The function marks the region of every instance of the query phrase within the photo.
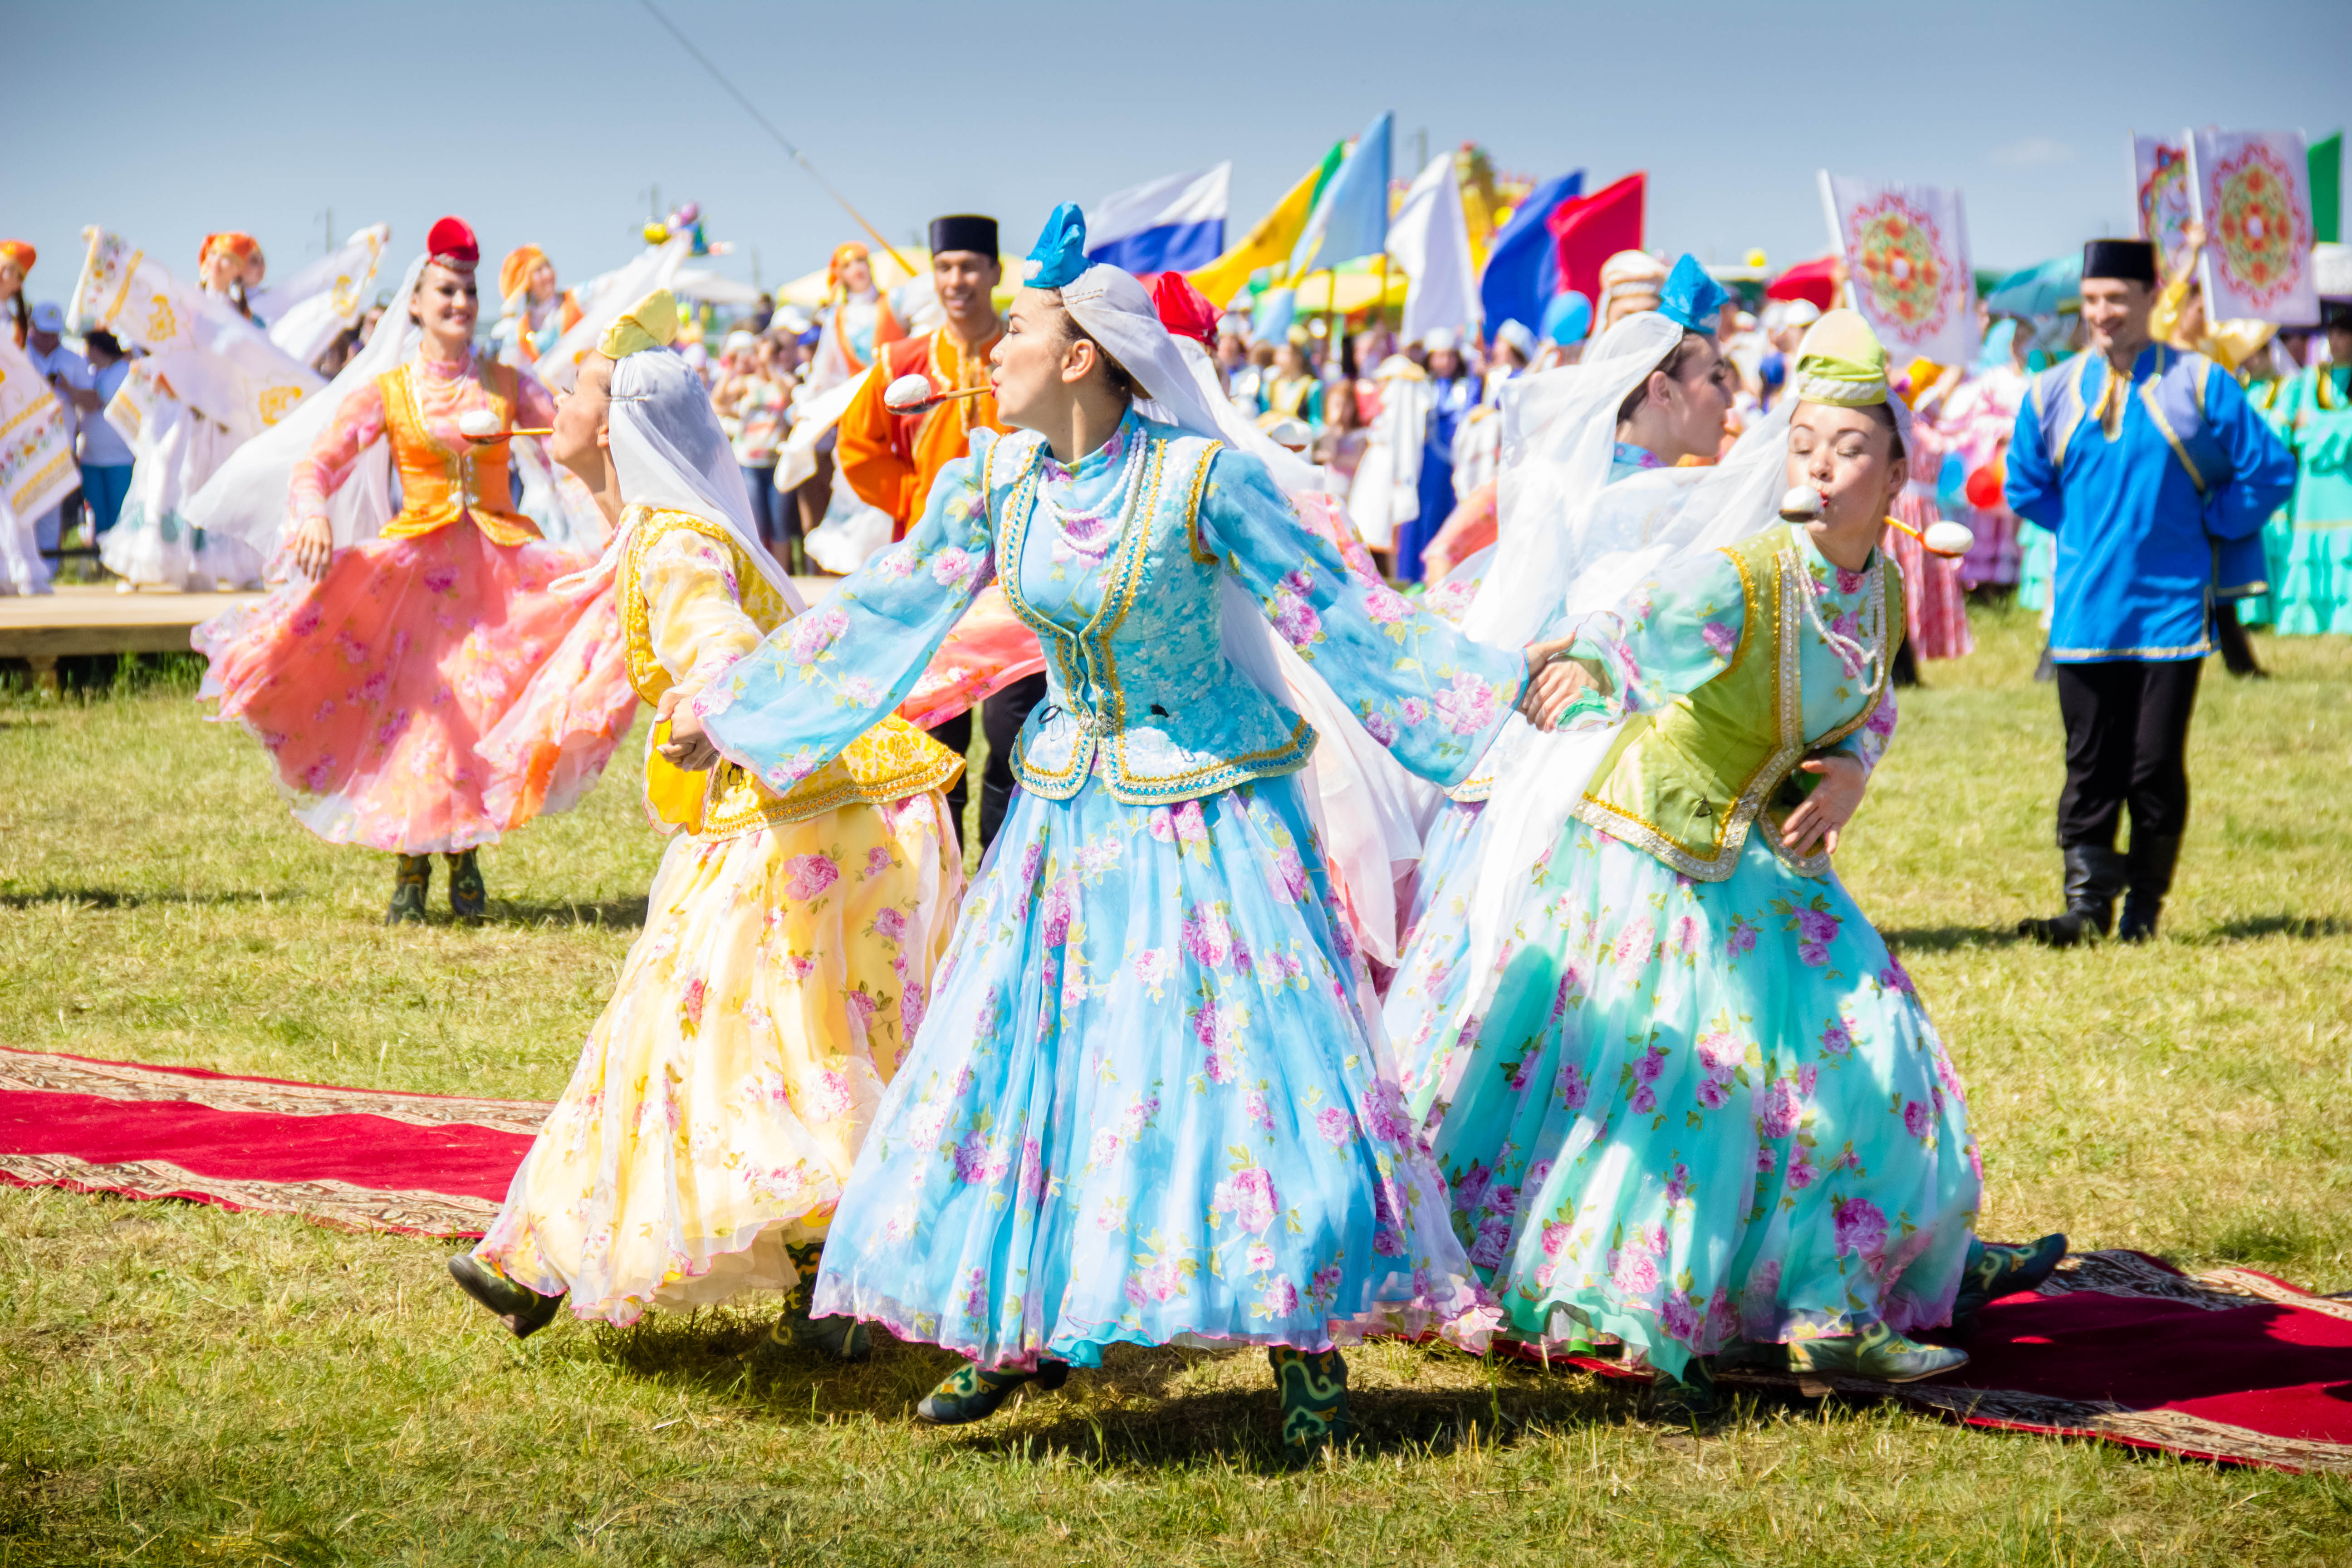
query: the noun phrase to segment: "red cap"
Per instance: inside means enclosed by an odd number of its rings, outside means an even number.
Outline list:
[[[480,250],[475,232],[461,218],[446,216],[435,223],[428,234],[427,249],[433,263],[453,270],[472,271],[479,265]]]
[[[1213,304],[1179,271],[1166,271],[1151,276],[1146,282],[1162,325],[1172,334],[1195,340],[1214,350],[1219,315]]]

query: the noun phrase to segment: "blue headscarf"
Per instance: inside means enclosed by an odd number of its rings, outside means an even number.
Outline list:
[[[1690,331],[1709,334],[1717,331],[1719,310],[1729,296],[1691,255],[1685,253],[1679,258],[1667,278],[1661,291],[1659,312]]]
[[[1542,337],[1563,347],[1580,342],[1589,335],[1592,321],[1592,306],[1589,298],[1580,291],[1570,290],[1553,297],[1545,307],[1538,330]]]
[[[1073,282],[1087,269],[1085,215],[1076,203],[1064,202],[1050,216],[1023,268],[1023,284],[1040,289],[1059,289]]]

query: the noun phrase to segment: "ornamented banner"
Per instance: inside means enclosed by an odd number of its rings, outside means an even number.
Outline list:
[[[81,483],[71,439],[56,396],[23,351],[16,348],[11,335],[0,334],[0,514],[12,513],[18,519],[38,517]]]
[[[1979,338],[1961,198],[1958,190],[1899,184],[1880,184],[1834,177],[1824,170],[1819,177],[1832,235],[1847,265],[1852,300],[1884,344],[1894,365],[1901,367],[1920,357],[1946,366],[1972,362]]]
[[[2156,242],[2168,276],[2179,270],[2186,258],[2187,245],[2184,232],[2195,214],[2189,183],[2186,135],[2171,142],[2157,137],[2135,135],[2133,139],[2134,196],[2139,237]]]
[[[2196,213],[2208,233],[2200,271],[2208,318],[2212,321],[2252,319],[2284,325],[2316,325],[2319,305],[2312,271],[2313,230],[2305,143],[2299,132],[2198,131],[2190,140],[2189,172]]]
[[[128,346],[142,347],[150,353],[154,372],[181,401],[226,428],[240,443],[276,423],[309,394],[325,385],[325,378],[288,354],[225,302],[173,278],[168,269],[110,232],[85,229],[90,247],[68,315],[76,330],[107,329]]]

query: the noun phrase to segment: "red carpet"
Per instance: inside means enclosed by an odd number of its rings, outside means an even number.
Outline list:
[[[352,1089],[0,1048],[0,1178],[22,1185],[53,1185],[144,1198],[179,1197],[240,1210],[297,1214],[339,1226],[450,1237],[477,1237],[492,1217],[548,1107],[537,1102],[466,1099]]]
[[[1976,1426],[2102,1439],[2199,1458],[2290,1470],[2352,1474],[2352,1300],[2319,1296],[2255,1271],[2225,1268],[2190,1277],[2146,1254],[2118,1249],[2070,1255],[2040,1291],[2003,1298],[1980,1314],[1973,1333],[1956,1342],[1972,1357],[1968,1365],[1937,1379],[1900,1385],[1840,1377],[1814,1379],[1743,1370],[1722,1372],[1718,1384],[1901,1400]],[[1610,1360],[1552,1356],[1610,1376],[1647,1376]],[[1539,1359],[1529,1347],[1513,1346],[1523,1360]]]
[[[2013,1296],[1989,1307],[1964,1344],[1972,1362],[1946,1377],[1907,1385],[1727,1371],[1722,1384],[1899,1399],[1974,1425],[2095,1438],[2229,1462],[2352,1475],[2352,1301],[2315,1295],[2252,1270],[2221,1269],[2190,1277],[2141,1253],[2116,1250],[2071,1255],[2040,1292]],[[0,1180],[148,1198],[181,1197],[246,1210],[289,1213],[342,1226],[453,1237],[478,1236],[493,1216],[548,1105],[361,1090],[0,1049]],[[1597,1373],[1627,1375],[1619,1363],[1573,1358]]]

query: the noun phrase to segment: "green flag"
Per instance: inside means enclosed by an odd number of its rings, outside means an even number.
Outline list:
[[[2319,241],[2336,242],[2341,240],[2342,134],[2340,131],[2308,145],[2307,160],[2315,238]]]

